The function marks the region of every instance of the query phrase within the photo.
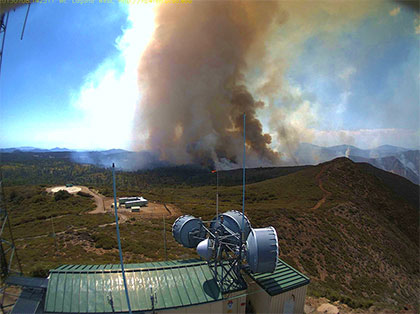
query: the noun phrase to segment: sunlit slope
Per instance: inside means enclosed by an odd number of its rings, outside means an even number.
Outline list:
[[[418,208],[407,202],[418,197],[418,186],[394,174],[394,184],[386,184],[381,178],[391,174],[372,167],[367,172],[366,165],[356,164],[347,159],[342,158],[318,166],[314,169],[305,170],[283,177],[248,186],[249,196],[271,193],[277,197],[270,201],[262,200],[257,203],[250,203],[247,207],[247,212],[254,226],[263,226],[270,222],[278,231],[281,257],[288,261],[292,261],[299,269],[309,274],[313,280],[312,290],[325,294],[330,297],[342,295],[349,297],[356,303],[367,304],[369,300],[389,303],[392,300],[402,303],[416,300],[416,288],[419,281],[418,246]],[[322,202],[322,196],[326,200],[317,208],[318,203]]]
[[[401,177],[391,174],[368,165],[355,163],[345,158],[339,159],[284,176],[252,184],[246,185],[246,213],[254,227],[273,225],[278,232],[281,258],[291,263],[312,278],[311,293],[339,299],[353,306],[368,306],[373,303],[401,304],[412,303],[416,300],[416,288],[419,281],[418,245],[418,208],[409,201],[418,198],[418,186]],[[203,187],[189,190],[188,196],[176,197],[185,212],[205,218],[210,218],[215,214],[214,201],[214,187]],[[242,186],[221,187],[219,202],[221,211],[241,208]]]
[[[419,282],[418,243],[419,187],[404,178],[378,169],[366,164],[354,163],[344,157],[329,162],[287,173],[276,167],[279,177],[264,180],[262,173],[272,176],[270,172],[255,172],[256,176],[246,187],[246,214],[254,227],[274,226],[278,233],[281,258],[311,277],[310,294],[326,296],[332,300],[337,299],[357,307],[381,304],[402,306],[416,301],[416,288]],[[11,214],[19,255],[24,266],[24,272],[30,274],[47,274],[48,269],[67,263],[118,263],[118,254],[114,225],[99,226],[113,221],[112,214],[91,215],[86,213],[93,208],[93,201],[76,195],[62,200],[46,194],[44,187],[13,186],[6,189],[6,198]],[[173,177],[164,172],[134,173],[118,173],[118,195],[125,196],[136,194],[142,195],[150,201],[174,204],[183,214],[191,214],[206,220],[214,217],[216,210],[216,189],[214,177],[205,179],[196,186],[175,184],[181,179],[181,168],[177,168]],[[120,225],[125,262],[141,262],[164,259],[163,230],[163,221],[161,217],[152,219],[134,216]],[[231,178],[228,171],[220,176],[219,197],[219,212],[242,209],[242,188],[241,184],[231,186],[222,180],[239,181],[239,169]],[[173,240],[170,229],[175,218],[171,217],[165,220],[168,259],[197,257],[195,250],[183,248]],[[105,175],[98,189],[104,192],[108,176],[105,170],[98,175]],[[50,235],[53,229],[51,215],[58,246]],[[85,176],[86,183],[97,177]],[[199,175],[191,170],[194,179]],[[212,185],[202,185],[208,181]],[[151,179],[147,185],[145,179]]]

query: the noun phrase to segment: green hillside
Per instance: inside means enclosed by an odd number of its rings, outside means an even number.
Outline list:
[[[311,280],[309,294],[339,300],[353,307],[368,307],[372,304],[385,307],[401,307],[407,304],[416,304],[419,279],[419,226],[418,187],[405,179],[364,164],[357,164],[345,158],[340,158],[333,161],[286,174],[278,169],[282,176],[265,180],[260,175],[259,180],[246,186],[246,214],[254,227],[274,226],[278,232],[281,258],[309,276]],[[5,189],[7,205],[10,210],[19,255],[26,273],[34,275],[46,274],[48,269],[66,263],[114,263],[119,260],[115,236],[115,225],[99,226],[111,222],[113,218],[110,214],[89,215],[85,213],[93,208],[93,200],[82,196],[74,196],[64,199],[56,200],[41,187],[11,186]],[[140,193],[150,200],[174,204],[185,214],[190,214],[210,220],[215,214],[215,185],[143,184],[119,187],[119,196]],[[125,262],[139,262],[163,259],[163,219],[146,219],[136,218],[121,225]],[[240,210],[242,205],[242,186],[223,185],[221,177],[219,210],[224,211],[233,209]],[[171,233],[174,218],[166,220],[168,259],[196,256],[194,250],[183,248],[173,240]],[[52,225],[50,216],[56,216],[53,220],[58,248],[55,248],[54,238],[50,237]],[[135,181],[137,177],[145,174],[120,173],[120,183],[127,175]]]
[[[0,158],[4,181],[6,185],[36,185],[40,184],[57,185],[71,182],[81,185],[91,185],[109,187],[111,180],[110,168],[106,169],[89,164],[72,163],[71,154],[67,152],[46,153],[14,152],[12,153],[1,153]],[[216,184],[216,175],[211,173],[210,169],[203,168],[195,165],[183,165],[179,166],[170,166],[141,170],[134,172],[117,171],[117,182],[119,189],[127,190],[134,187],[143,189],[152,186],[203,186]],[[289,174],[313,166],[298,166],[294,167],[265,167],[248,169],[247,176],[247,182],[252,183]],[[242,184],[242,169],[219,171],[219,181],[221,185],[230,186]]]

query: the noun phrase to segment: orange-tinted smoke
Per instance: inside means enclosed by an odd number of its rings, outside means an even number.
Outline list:
[[[271,138],[269,134],[264,134],[261,122],[257,118],[256,111],[264,106],[263,102],[256,100],[244,84],[243,75],[247,68],[249,60],[258,60],[265,57],[265,40],[271,26],[280,23],[278,2],[246,1],[198,1],[191,4],[161,4],[156,13],[156,30],[153,39],[142,56],[139,67],[139,82],[142,98],[135,131],[139,133],[148,131],[147,148],[160,154],[161,158],[176,163],[198,163],[204,165],[223,162],[238,163],[242,161],[243,112],[246,114],[247,149],[250,159],[257,160],[259,164],[277,164],[280,155],[270,149]]]

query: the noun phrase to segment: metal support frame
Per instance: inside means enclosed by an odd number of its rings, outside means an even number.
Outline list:
[[[246,284],[241,275],[242,259],[241,251],[242,253],[241,233],[235,233],[223,224],[223,220],[220,220],[220,223],[214,233],[202,223],[202,227],[209,234],[210,238],[213,242],[213,246],[217,251],[214,252],[215,256],[211,261],[208,261],[208,265],[212,271],[215,279],[223,294],[229,291],[233,284],[241,285]],[[233,239],[241,242],[238,243],[233,243],[228,241]],[[213,221],[209,221],[206,223],[210,223]]]
[[[208,262],[208,264],[213,273],[215,279],[217,283],[221,290],[222,294],[229,292],[231,289],[232,285],[236,284],[239,286],[247,285],[246,284],[240,272],[241,271],[241,267],[240,263],[237,258],[228,258],[230,259],[216,260]]]
[[[0,308],[3,313],[5,313],[5,308],[12,306],[13,304],[4,305],[5,297],[7,294],[6,290],[7,286],[6,281],[7,277],[12,274],[22,275],[22,269],[21,265],[16,249],[14,242],[14,239],[11,226],[10,218],[6,207],[3,183],[3,178],[2,173],[0,168],[0,222],[1,226],[0,235],[0,242],[1,284],[0,291],[1,297],[0,304]]]
[[[12,231],[10,219],[6,206],[4,190],[4,184],[2,170],[0,167],[0,223],[1,227],[0,234],[0,269],[1,273],[0,277],[0,308],[3,314],[5,313],[5,309],[14,305],[14,303],[5,305],[5,296],[8,295],[14,296],[14,295],[6,292],[8,285],[5,280],[11,275],[22,275],[22,267],[17,252]],[[0,49],[0,77],[1,75],[2,64],[5,45],[6,34],[9,17],[9,11],[0,14],[0,34],[1,38],[0,40],[1,44]],[[29,12],[30,5],[29,3],[21,35],[21,40],[22,40]],[[7,225],[8,235],[6,231],[6,224]]]

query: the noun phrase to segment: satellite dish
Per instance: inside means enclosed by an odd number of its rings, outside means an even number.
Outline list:
[[[216,230],[222,230],[222,234],[224,235],[232,233],[237,234],[242,234],[242,223],[244,223],[244,238],[246,239],[249,234],[251,229],[251,225],[247,217],[238,211],[232,210],[227,212],[226,212],[215,217],[210,224],[210,230],[214,232]],[[233,237],[231,242],[237,242]],[[225,228],[219,228],[222,224]]]
[[[246,259],[253,273],[260,273],[273,272],[276,268],[278,257],[278,240],[276,230],[272,227],[263,228],[251,229],[246,244]]]
[[[264,228],[252,229],[248,218],[244,215],[245,201],[245,116],[244,113],[244,147],[243,170],[243,201],[242,212],[232,210],[218,215],[218,177],[216,178],[217,184],[216,204],[217,212],[216,216],[213,220],[204,222],[192,216],[182,216],[176,220],[173,226],[173,234],[177,242],[187,247],[192,247],[196,246],[197,252],[202,258],[206,260],[214,275],[214,279],[223,292],[221,293],[226,293],[233,283],[247,285],[241,274],[241,270],[245,267],[250,269],[253,273],[260,273],[273,272],[277,266],[278,252],[278,242],[276,230],[272,227]],[[249,265],[245,266],[244,257]]]
[[[179,217],[174,223],[172,227],[172,232],[174,237],[177,242],[188,248],[192,248],[196,247],[198,243],[205,238],[206,233],[202,226],[202,221],[198,218],[196,218],[190,215],[185,215]]]
[[[210,260],[213,255],[214,250],[212,246],[212,242],[211,240],[207,238],[199,243],[197,247],[197,252],[199,255],[200,256],[206,260]]]

